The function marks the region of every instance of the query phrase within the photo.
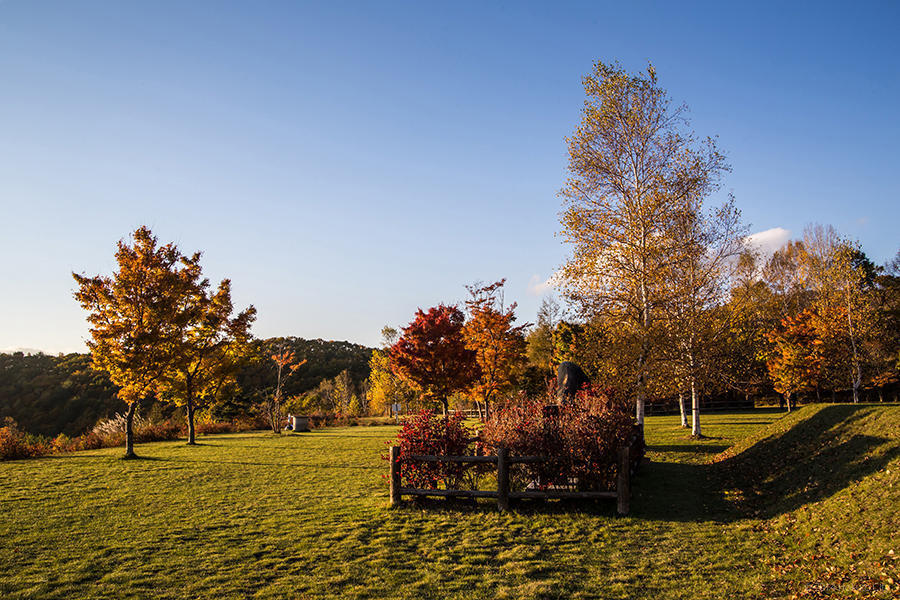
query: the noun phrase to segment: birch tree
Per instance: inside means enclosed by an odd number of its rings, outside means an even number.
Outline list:
[[[563,239],[572,246],[572,254],[561,270],[567,295],[581,304],[585,310],[604,312],[639,341],[634,387],[636,420],[643,423],[648,376],[658,337],[658,312],[670,299],[664,281],[683,250],[677,229],[679,215],[690,209],[691,201],[714,190],[722,173],[728,168],[713,139],[698,140],[685,119],[685,106],[673,106],[666,92],[658,85],[655,69],[651,65],[644,74],[630,75],[618,65],[608,65],[598,61],[583,81],[586,97],[579,126],[568,140],[568,178],[560,193],[565,205],[561,217]]]
[[[666,349],[691,397],[691,432],[694,437],[701,437],[700,410],[700,396],[704,381],[709,379],[715,368],[715,341],[729,329],[727,319],[721,318],[725,311],[717,311],[724,303],[729,281],[738,263],[745,231],[740,224],[740,212],[735,208],[733,196],[721,206],[709,211],[704,211],[702,196],[689,201],[689,209],[680,213],[680,222],[676,230],[681,246],[680,259],[673,264],[668,280],[670,301],[665,310],[668,324],[668,342]],[[683,425],[685,420],[683,393],[678,391]]]
[[[861,343],[873,326],[874,316],[869,296],[875,275],[875,268],[856,243],[841,238],[831,226],[812,225],[804,233],[805,261],[811,282],[815,290],[815,301],[819,334],[826,346],[825,361],[830,371],[843,372],[851,390],[854,404],[859,402],[859,390],[862,380],[862,368]]]

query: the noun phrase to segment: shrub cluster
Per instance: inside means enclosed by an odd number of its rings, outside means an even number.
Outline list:
[[[28,434],[20,430],[11,418],[7,418],[0,430],[0,460],[8,460],[30,458],[47,455],[51,450],[45,438]]]
[[[61,434],[54,438],[32,435],[22,431],[11,419],[7,419],[4,426],[0,428],[0,460],[9,460],[40,457],[45,455],[123,446],[125,442],[125,416],[115,414],[114,418],[101,420],[91,431],[76,437],[71,437]],[[134,423],[135,443],[141,443],[176,440],[187,435],[184,426],[171,420],[154,423],[136,416]],[[198,424],[197,429],[198,433],[227,433],[245,431],[263,428],[257,422],[247,420],[224,423],[213,422]]]
[[[404,422],[397,439],[400,450],[400,472],[406,486],[421,488],[456,487],[467,473],[477,477],[479,470],[455,463],[403,461],[410,455],[465,455],[494,453],[500,448],[506,448],[512,456],[545,456],[545,461],[514,464],[510,471],[512,488],[520,490],[526,487],[595,490],[615,489],[619,447],[628,446],[632,449],[632,468],[643,456],[643,438],[624,404],[616,401],[608,394],[586,389],[564,406],[551,405],[550,397],[531,399],[521,396],[495,409],[475,439],[463,423],[463,416],[458,414],[445,418],[428,409],[412,416]]]
[[[517,464],[511,471],[514,486],[522,487],[529,485],[543,489],[557,487],[597,490],[614,488],[619,448],[630,444],[633,449],[633,461],[638,461],[643,451],[642,439],[636,440],[633,420],[621,404],[610,400],[606,394],[585,390],[564,406],[547,405],[545,399],[532,400],[521,398],[496,409],[481,431],[481,443],[492,450],[505,446],[513,456],[543,456],[549,459],[542,462]]]
[[[455,414],[445,417],[437,414],[432,410],[424,410],[404,421],[398,434],[397,443],[400,448],[400,473],[408,486],[426,489],[436,489],[441,482],[447,487],[457,487],[464,473],[465,466],[457,463],[421,462],[403,461],[404,457],[411,455],[463,455],[468,453],[473,433],[463,424],[464,416],[460,414]]]

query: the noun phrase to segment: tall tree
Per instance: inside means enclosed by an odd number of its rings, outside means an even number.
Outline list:
[[[699,143],[687,126],[684,106],[673,108],[667,94],[659,85],[652,65],[645,74],[630,75],[617,65],[608,65],[598,61],[584,81],[586,96],[581,122],[569,142],[569,177],[561,192],[565,205],[561,219],[565,240],[573,245],[573,255],[563,267],[564,284],[569,295],[590,310],[605,312],[640,341],[636,370],[636,419],[642,424],[651,361],[658,333],[656,327],[657,312],[668,300],[664,282],[673,260],[677,260],[682,250],[677,230],[678,218],[690,201],[713,191],[722,172],[728,168],[712,139]]]
[[[126,417],[126,445],[125,458],[134,458],[133,418],[140,400],[159,393],[166,373],[173,365],[178,347],[194,315],[191,297],[197,288],[200,278],[199,253],[185,258],[173,243],[159,246],[157,239],[147,227],[141,227],[132,234],[132,244],[120,239],[115,256],[118,267],[112,276],[88,276],[72,273],[78,287],[74,294],[76,299],[89,313],[88,318],[92,340],[88,341],[93,367],[107,372],[112,382],[119,387],[118,395],[128,406]]]
[[[392,368],[397,375],[415,388],[424,400],[440,403],[446,416],[449,406],[449,396],[455,392],[468,388],[479,375],[474,352],[466,347],[463,337],[464,314],[455,306],[441,305],[431,308],[426,312],[421,309],[417,310],[414,320],[404,328],[401,336],[390,350]]]
[[[670,299],[665,308],[669,343],[664,345],[664,351],[675,365],[691,394],[691,428],[693,437],[702,436],[700,421],[700,394],[704,380],[709,380],[717,363],[712,359],[718,352],[714,341],[721,337],[727,328],[727,321],[716,317],[722,313],[717,310],[724,302],[726,291],[743,244],[744,231],[740,225],[740,212],[735,208],[733,198],[713,211],[703,211],[702,196],[690,199],[685,211],[681,211],[675,233],[680,241],[679,260],[673,263],[668,281]]]
[[[466,348],[474,352],[479,374],[472,387],[480,414],[486,417],[489,411],[489,404],[496,394],[511,389],[514,376],[524,368],[526,347],[524,333],[529,324],[514,326],[516,302],[505,306],[503,290],[505,278],[492,284],[482,286],[477,284],[467,287],[471,297],[465,302],[470,316],[463,328],[463,336]]]
[[[194,306],[193,317],[184,332],[184,338],[175,346],[176,355],[174,365],[163,381],[163,392],[177,404],[185,407],[188,426],[188,444],[195,445],[195,411],[216,401],[222,391],[235,382],[235,377],[241,365],[240,358],[250,337],[250,326],[255,319],[256,309],[252,306],[233,317],[230,279],[222,281],[215,292],[209,293],[207,280],[201,281],[193,293],[191,300]]]
[[[874,328],[875,315],[873,309],[872,295],[875,279],[875,266],[864,254],[858,244],[841,238],[831,226],[814,225],[807,228],[804,235],[805,260],[810,281],[815,291],[815,305],[820,336],[827,345],[831,372],[844,373],[855,403],[859,401],[859,389],[862,382],[862,342]]]

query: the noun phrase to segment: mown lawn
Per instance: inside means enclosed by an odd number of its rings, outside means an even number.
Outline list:
[[[801,424],[818,417],[815,410],[781,419],[768,437],[758,432],[782,417],[775,411],[705,415],[703,441],[688,440],[676,417],[649,417],[646,431],[650,461],[636,479],[630,517],[616,518],[614,503],[529,505],[500,516],[491,504],[447,507],[441,500],[392,511],[387,505],[386,463],[379,458],[395,430],[391,427],[356,427],[280,436],[264,433],[211,436],[192,449],[179,442],[139,445],[140,461],[120,461],[121,448],[37,460],[0,463],[0,597],[5,598],[430,598],[434,597],[687,598],[765,597],[788,590],[809,591],[812,571],[797,568],[784,573],[780,565],[810,554],[810,547],[790,536],[836,527],[828,518],[789,521],[810,505],[821,504],[853,487],[851,475],[885,487],[884,470],[898,469],[897,444],[890,432],[900,423],[900,407],[872,409],[887,431],[875,432],[854,450],[872,456],[840,475],[848,480],[810,495],[808,481],[789,483],[807,473],[778,472],[773,484],[762,479],[779,439],[794,429],[777,430],[779,423]],[[893,530],[881,524],[878,541],[859,546],[862,553],[887,553],[877,545],[893,543]],[[725,453],[715,465],[709,460],[755,431],[758,438],[735,457]],[[764,498],[773,489],[789,500],[783,509]],[[864,511],[848,520],[886,518],[885,510],[873,516]],[[835,580],[833,590],[850,593],[854,584]],[[873,593],[876,597],[894,597],[889,584]],[[885,503],[897,498],[897,485],[882,495]],[[835,572],[844,572],[857,563],[844,561]],[[754,461],[739,462],[754,451],[760,452]],[[821,437],[806,441],[821,445]]]

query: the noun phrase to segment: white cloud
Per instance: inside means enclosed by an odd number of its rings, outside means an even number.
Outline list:
[[[791,235],[791,231],[780,227],[777,227],[748,235],[744,241],[750,246],[757,250],[762,256],[763,260],[767,260],[776,251],[786,244]]]
[[[532,295],[537,296],[541,296],[553,290],[558,285],[557,277],[557,273],[553,272],[548,278],[544,279],[537,274],[532,275],[529,281],[528,288],[528,292]]]

